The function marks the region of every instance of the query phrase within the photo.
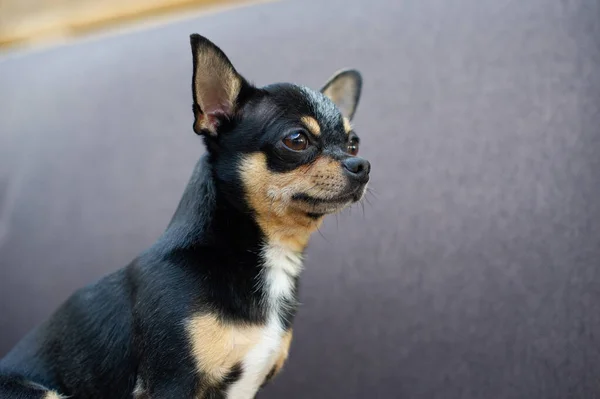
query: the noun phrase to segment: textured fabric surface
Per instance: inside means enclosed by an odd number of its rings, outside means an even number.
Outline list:
[[[289,80],[318,88],[337,69],[351,65],[362,71],[366,83],[354,125],[363,139],[362,154],[372,161],[374,196],[362,212],[360,206],[328,220],[311,242],[301,286],[302,300],[289,362],[284,372],[260,398],[516,398],[531,399],[600,398],[600,2],[593,0],[532,0],[524,2],[500,0],[377,0],[297,1],[257,5],[153,28],[0,59],[0,355],[5,353],[26,331],[49,315],[74,289],[120,267],[153,242],[167,224],[203,147],[192,132],[189,33],[198,31],[221,46],[241,73],[258,84]]]

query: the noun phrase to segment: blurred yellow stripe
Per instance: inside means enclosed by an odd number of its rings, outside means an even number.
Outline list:
[[[0,0],[0,47],[12,47],[24,44],[31,44],[49,42],[65,38],[77,36],[117,25],[123,25],[129,22],[188,11],[200,10],[217,6],[227,6],[247,4],[253,0],[77,0],[74,4],[72,0],[35,1],[28,5],[26,0]],[[11,2],[16,2],[11,10]]]

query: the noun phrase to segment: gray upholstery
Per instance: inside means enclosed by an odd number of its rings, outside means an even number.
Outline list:
[[[283,374],[260,398],[516,398],[531,399],[600,398],[600,2],[593,0],[484,0],[372,0],[296,1],[263,4],[20,55],[0,58],[0,352],[1,356],[29,329],[43,319],[76,288],[122,266],[156,239],[170,218],[203,145],[191,131],[191,58],[187,34],[199,31],[224,49],[240,72],[258,84],[289,80],[318,87],[337,69],[350,65],[362,71],[366,85],[354,124],[363,141],[362,153],[373,162],[371,203],[329,219],[312,241],[301,286],[302,305],[296,323],[291,358]]]

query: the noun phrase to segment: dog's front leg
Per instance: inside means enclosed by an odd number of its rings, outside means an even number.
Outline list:
[[[147,281],[137,293],[136,304],[134,311],[134,344],[137,361],[137,373],[135,387],[133,394],[134,399],[198,399],[198,388],[202,382],[197,372],[196,365],[190,351],[189,340],[182,321],[186,315],[185,308],[175,296],[164,295],[159,296],[155,293],[160,292],[160,287],[154,287]],[[175,289],[169,292],[177,292]]]

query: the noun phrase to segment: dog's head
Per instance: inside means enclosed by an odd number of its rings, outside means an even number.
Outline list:
[[[254,87],[237,72],[225,54],[211,42],[195,33],[191,38],[193,65],[194,132],[204,137],[218,190],[235,206],[252,212],[261,228],[271,239],[296,241],[300,248],[304,241],[303,237],[315,229],[324,215],[336,212],[361,199],[369,179],[370,165],[365,159],[358,157],[359,139],[350,122],[356,109],[361,91],[361,76],[356,70],[346,70],[335,74],[319,92],[292,84],[275,84],[260,88]]]

